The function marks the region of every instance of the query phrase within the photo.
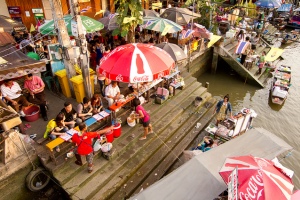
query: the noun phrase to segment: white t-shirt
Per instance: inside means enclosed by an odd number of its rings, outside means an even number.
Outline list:
[[[19,97],[20,96],[22,95],[20,94],[15,94],[19,91],[21,91],[21,89],[18,83],[17,82],[13,82],[13,84],[11,88],[8,87],[4,84],[1,85],[1,90],[3,97],[9,97],[11,99],[15,99]]]
[[[111,84],[109,85],[105,88],[105,93],[106,97],[109,96],[115,97],[119,92],[120,94],[120,90],[118,86],[117,86],[113,88]]]

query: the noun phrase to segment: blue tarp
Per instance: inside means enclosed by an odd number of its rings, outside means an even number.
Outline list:
[[[277,11],[285,12],[289,12],[291,10],[292,6],[292,4],[282,4],[281,7],[278,8]]]

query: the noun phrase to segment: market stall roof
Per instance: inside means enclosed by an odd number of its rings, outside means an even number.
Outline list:
[[[31,73],[35,73],[39,72],[44,71],[46,70],[46,66],[45,62],[37,61],[32,59],[28,57],[22,52],[14,47],[14,46],[10,44],[6,44],[5,46],[0,46],[0,81],[2,81],[7,79],[16,78]]]
[[[4,32],[0,32],[0,46],[4,46],[8,44],[14,44],[16,43],[14,39],[10,34],[11,33]]]
[[[26,26],[6,16],[2,15],[0,15],[0,28],[3,28],[5,32],[10,32],[14,31],[18,32],[19,31],[25,31],[27,30]]]
[[[244,155],[251,155],[268,159],[272,159],[280,154],[292,149],[292,147],[275,135],[262,128],[255,129],[251,129],[244,134],[223,144],[197,156],[193,158],[173,172],[133,197],[130,199],[139,200],[166,199],[178,200],[185,199],[197,199],[202,200],[213,199],[227,189],[227,187],[220,175],[219,172],[224,163],[224,162],[227,157]]]

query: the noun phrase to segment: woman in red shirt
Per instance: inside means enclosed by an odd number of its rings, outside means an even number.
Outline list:
[[[90,174],[93,170],[93,149],[92,145],[93,139],[94,138],[111,130],[113,130],[114,126],[111,126],[101,130],[94,132],[87,132],[87,127],[85,123],[80,123],[79,126],[78,125],[80,131],[79,134],[74,134],[72,137],[72,142],[76,143],[77,147],[76,149],[75,147],[75,155],[76,159],[75,164],[82,166],[81,156],[83,155],[86,156],[86,160],[88,164],[88,171]]]

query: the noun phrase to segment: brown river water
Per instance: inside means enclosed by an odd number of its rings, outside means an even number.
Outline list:
[[[258,115],[253,123],[253,127],[263,127],[281,138],[293,147],[292,154],[281,161],[282,164],[295,172],[293,179],[296,189],[300,189],[300,168],[299,166],[300,160],[300,88],[300,44],[294,44],[286,48],[282,56],[285,59],[278,63],[292,66],[292,85],[289,91],[289,95],[283,106],[273,105],[269,100],[270,79],[267,86],[262,89],[248,84],[244,84],[244,81],[233,71],[230,68],[225,62],[220,62],[216,74],[211,74],[208,72],[200,76],[197,80],[204,85],[206,81],[209,82],[209,92],[217,99],[223,98],[225,94],[230,94],[230,101],[233,107],[233,113],[237,112],[244,107],[248,107],[254,109]]]

